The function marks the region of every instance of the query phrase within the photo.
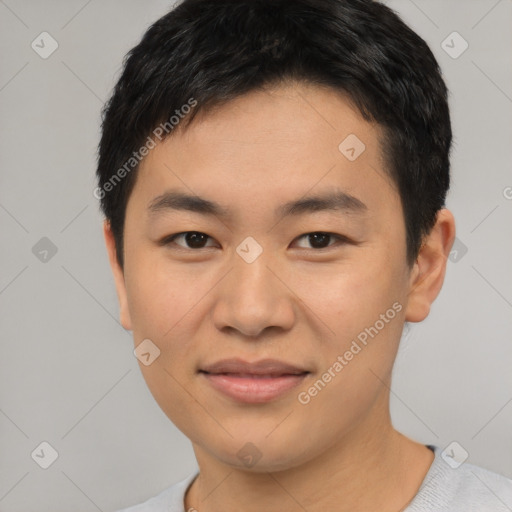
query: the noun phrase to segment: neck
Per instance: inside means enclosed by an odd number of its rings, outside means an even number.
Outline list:
[[[429,449],[404,437],[392,428],[387,407],[378,421],[368,418],[360,423],[334,445],[315,458],[300,466],[277,472],[253,472],[227,466],[194,444],[194,448],[201,473],[190,488],[185,498],[186,510],[192,509],[202,512],[228,512],[242,510],[246,512],[259,512],[263,510],[270,512],[305,512],[317,512],[334,509],[338,512],[378,510],[382,512],[396,512],[403,509],[416,494],[433,460],[433,454]]]

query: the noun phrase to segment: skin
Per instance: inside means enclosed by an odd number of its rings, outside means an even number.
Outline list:
[[[186,130],[177,130],[144,158],[125,212],[124,270],[118,265],[114,240],[107,221],[103,229],[117,290],[122,325],[133,332],[135,345],[149,337],[162,353],[150,366],[139,365],[146,381],[161,409],[192,442],[201,473],[186,493],[185,510],[193,507],[200,512],[261,511],[399,511],[414,497],[434,458],[430,450],[398,433],[392,426],[388,408],[391,372],[405,321],[420,322],[425,318],[442,285],[456,227],[451,212],[442,209],[413,266],[407,266],[405,227],[400,198],[393,183],[387,176],[380,152],[380,126],[366,122],[346,98],[329,89],[301,84],[288,84],[263,91],[252,92],[196,119]],[[215,391],[197,370],[206,364],[233,356],[250,361],[274,357],[311,371],[299,387],[275,400],[261,404],[241,404]],[[348,348],[357,335],[398,302],[403,308],[306,406],[297,401],[298,392],[307,391]],[[288,201],[333,190],[348,192],[366,205],[365,211],[338,210],[307,212],[300,216],[276,217],[273,210]],[[163,192],[173,189],[218,202],[231,213],[227,218],[168,209],[150,213],[148,205]],[[165,245],[157,243],[168,235],[194,230],[208,235],[205,248],[188,248],[183,236]],[[367,148],[355,161],[349,161],[337,147],[350,134],[356,134]],[[235,250],[248,235],[254,238],[264,250],[256,260],[248,264]],[[262,453],[255,465],[247,468],[236,453],[249,441]],[[326,232],[348,237],[346,242],[328,238],[323,249],[313,247],[307,233]]]

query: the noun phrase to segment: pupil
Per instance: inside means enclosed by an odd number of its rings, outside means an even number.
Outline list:
[[[329,238],[331,236],[325,233],[314,233],[309,235],[311,246],[317,248],[322,248],[328,246]]]
[[[206,241],[206,235],[201,233],[195,232],[191,232],[193,233],[187,233],[185,238],[188,245],[193,248],[201,248],[204,244]]]

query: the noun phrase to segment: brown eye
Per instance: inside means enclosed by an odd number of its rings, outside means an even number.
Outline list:
[[[330,233],[324,232],[313,232],[302,235],[297,240],[306,240],[306,242],[310,247],[298,244],[300,247],[308,249],[324,249],[333,245],[336,240],[344,242],[344,237]]]
[[[312,246],[312,247],[317,248],[323,248],[329,246],[329,242],[331,241],[331,235],[324,233],[313,233],[308,235],[308,240]]]
[[[205,233],[194,231],[189,231],[187,232],[179,233],[171,236],[164,239],[163,244],[166,245],[173,243],[177,245],[186,249],[200,249],[208,247],[212,247],[207,245],[208,240],[212,238]],[[175,242],[178,240],[182,241],[182,243]]]

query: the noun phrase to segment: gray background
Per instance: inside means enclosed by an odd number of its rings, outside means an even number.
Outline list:
[[[165,417],[146,388],[133,353],[132,337],[119,324],[115,291],[103,244],[98,204],[92,194],[101,107],[117,77],[124,54],[137,42],[149,24],[169,10],[169,1],[100,0],[46,1],[0,0],[0,141],[0,222],[2,238],[0,249],[0,310],[2,354],[0,365],[0,511],[107,511],[141,501],[189,474],[197,467],[189,441]],[[387,1],[430,45],[438,59],[450,89],[455,142],[453,154],[453,185],[447,202],[457,218],[457,254],[452,254],[445,285],[427,320],[405,333],[395,370],[392,392],[392,415],[397,428],[420,441],[445,447],[455,439],[469,454],[468,461],[512,477],[512,340],[512,235],[512,176],[512,65],[512,0]],[[45,440],[58,452],[58,458],[47,470],[38,466],[30,454]],[[30,47],[43,30],[49,32],[60,47],[45,60]],[[469,43],[469,48],[456,59],[447,54],[440,44],[455,30]],[[44,236],[51,240],[58,252],[44,253],[48,241],[39,242]],[[447,39],[456,52],[462,41]]]

